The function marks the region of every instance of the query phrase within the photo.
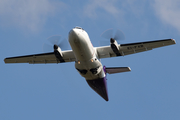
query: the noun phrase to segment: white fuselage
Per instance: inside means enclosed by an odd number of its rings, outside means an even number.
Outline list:
[[[102,64],[101,63],[98,59],[97,56],[96,49],[93,47],[89,37],[86,31],[81,28],[77,27],[75,28],[73,28],[69,33],[69,42],[76,58],[75,67],[81,75],[82,76],[87,80],[92,80],[105,77],[105,75]]]

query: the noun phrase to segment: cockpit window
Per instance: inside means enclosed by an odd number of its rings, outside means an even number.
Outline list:
[[[77,26],[74,28],[79,29],[85,30],[82,28]]]
[[[84,69],[82,70],[76,68],[81,74],[85,75],[87,72],[88,71]]]

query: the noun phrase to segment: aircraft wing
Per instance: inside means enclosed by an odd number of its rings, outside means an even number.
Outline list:
[[[175,40],[173,39],[166,39],[162,40],[150,41],[145,42],[141,42],[133,43],[123,44],[119,45],[119,50],[120,56],[123,56],[137,53],[146,51],[151,50],[155,48],[171,45],[176,44]],[[104,58],[115,57],[117,56],[113,51],[110,46],[101,46],[103,47],[98,47],[96,48],[98,56],[100,57],[98,58]]]
[[[63,63],[59,61],[61,60],[59,60],[57,59],[54,53],[55,52],[51,52],[49,53],[37,54],[22,56],[13,57],[5,58],[4,61],[6,63],[23,63],[36,64],[45,63],[43,64],[52,63]],[[68,50],[70,51],[62,51],[63,56],[63,60],[65,61],[62,62],[68,62],[72,62],[76,60],[74,54],[72,50]]]

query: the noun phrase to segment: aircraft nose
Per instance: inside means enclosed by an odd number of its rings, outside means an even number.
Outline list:
[[[79,41],[79,33],[77,29],[72,29],[71,31],[70,29],[69,36],[69,40],[70,44],[75,42],[76,43],[80,42]]]
[[[76,29],[72,29],[71,31],[70,29],[69,36],[70,37],[74,37],[78,36],[78,33]]]

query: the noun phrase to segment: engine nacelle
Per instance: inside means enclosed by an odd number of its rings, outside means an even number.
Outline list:
[[[116,40],[112,38],[110,40],[111,44],[111,48],[113,51],[117,56],[121,56],[121,54],[119,52],[119,46]]]
[[[65,62],[63,58],[63,55],[61,50],[60,47],[59,47],[56,45],[54,45],[54,53],[57,59],[61,62]]]

